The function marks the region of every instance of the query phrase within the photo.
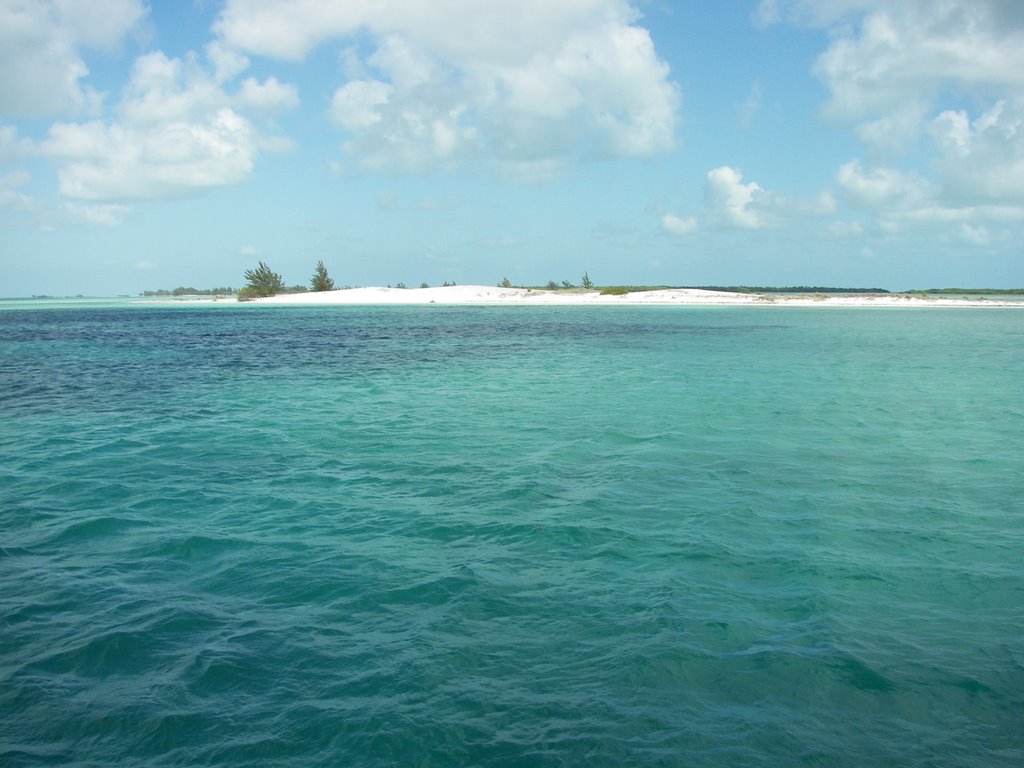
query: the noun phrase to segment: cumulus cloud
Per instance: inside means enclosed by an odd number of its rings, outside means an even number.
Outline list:
[[[753,230],[783,227],[802,217],[817,218],[834,214],[839,206],[831,191],[825,190],[810,198],[783,195],[766,190],[755,181],[745,181],[741,171],[730,166],[721,166],[710,170],[706,175],[703,192],[704,210],[700,216],[682,216],[671,212],[661,215],[661,226],[666,232],[681,236],[692,234],[702,227]]]
[[[770,209],[775,206],[772,198],[755,182],[742,183],[743,174],[738,170],[725,165],[708,171],[704,191],[705,206],[711,221],[718,225],[743,229],[759,229],[771,226],[775,223],[775,218]]]
[[[687,235],[697,230],[698,224],[697,220],[693,217],[681,217],[671,213],[663,214],[661,221],[663,229],[672,234],[677,235]]]
[[[673,147],[680,97],[646,30],[636,24],[637,14],[626,0],[497,0],[483,4],[472,0],[384,0],[374,3],[295,3],[278,0],[229,0],[215,26],[223,48],[296,61],[327,41],[347,42],[358,36],[369,40],[370,54],[362,58],[351,45],[343,52],[350,79],[336,88],[329,111],[335,124],[346,133],[343,149],[369,167],[417,168],[488,156],[514,177],[541,177],[565,158],[581,154],[643,157]]]
[[[983,225],[973,226],[967,223],[963,223],[960,228],[959,233],[961,239],[968,244],[982,246],[986,246],[992,243],[993,238],[989,228]]]
[[[192,54],[180,60],[155,51],[137,59],[113,120],[53,124],[39,151],[57,161],[60,195],[77,201],[124,201],[184,195],[195,190],[241,182],[251,174],[258,152],[277,147],[275,142],[263,137],[245,113],[266,113],[294,107],[299,99],[294,87],[270,78],[262,83],[250,77],[231,93],[220,80],[226,64],[214,60],[212,75]],[[95,223],[114,224],[124,216],[110,207],[92,209]]]
[[[243,181],[251,171],[256,150],[256,143],[251,123],[226,107],[201,122],[172,122],[143,128],[136,125],[106,124],[95,122],[83,124],[56,124],[51,129],[43,151],[62,162],[58,173],[60,192],[65,197],[86,200],[127,200],[175,196],[198,188],[219,186]]]
[[[984,92],[996,87],[1024,87],[1024,14],[1005,14],[1006,3],[995,0],[965,0],[937,3],[921,0],[884,5],[870,10],[852,32],[839,36],[819,59],[815,71],[831,91],[826,109],[827,113],[838,118],[860,120],[899,114],[908,105],[931,104],[947,86]]]
[[[866,149],[866,160],[847,163],[838,170],[837,179],[849,203],[892,222],[966,222],[1016,220],[1024,216],[1024,4],[1002,0],[908,0],[896,4],[882,0],[763,0],[757,18],[764,23],[788,22],[829,28],[832,42],[815,63],[814,71],[829,90],[823,113],[834,121],[851,124]],[[924,163],[913,157],[912,151],[922,152]],[[902,160],[918,169],[900,168]]]
[[[841,166],[837,174],[837,182],[846,194],[849,201],[856,207],[874,211],[902,211],[918,209],[934,197],[934,191],[929,183],[915,174],[907,173],[887,167],[864,168],[859,160],[853,160]]]
[[[948,198],[957,202],[998,202],[1024,205],[1024,94],[1011,100],[1000,100],[991,108],[972,120],[965,110],[948,110],[941,113],[932,123],[932,132],[941,152],[937,165]]]
[[[951,198],[947,190],[911,172],[885,167],[864,168],[858,160],[843,164],[837,175],[837,181],[851,205],[880,216],[890,232],[895,231],[898,222],[914,224],[947,224],[986,221],[1024,221],[1024,206],[1004,199],[987,202],[972,202],[968,204]]]
[[[9,115],[27,117],[42,117],[81,112],[96,112],[101,102],[101,94],[80,83],[89,72],[81,54],[83,49],[114,50],[147,11],[141,0],[93,0],[87,3],[64,0],[35,0],[31,2],[0,0],[0,112]]]
[[[290,110],[298,106],[299,100],[297,89],[293,85],[280,83],[276,78],[272,77],[261,83],[251,76],[243,82],[234,100],[240,108],[260,113],[273,113]]]

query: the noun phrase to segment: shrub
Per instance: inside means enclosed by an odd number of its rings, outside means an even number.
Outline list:
[[[316,265],[315,271],[311,280],[311,290],[315,292],[330,291],[335,289],[334,281],[329,276],[323,261],[319,260]]]
[[[244,275],[249,284],[239,291],[238,300],[243,301],[258,297],[274,296],[284,291],[284,284],[280,275],[272,271],[264,262],[260,261],[257,268],[246,270]]]

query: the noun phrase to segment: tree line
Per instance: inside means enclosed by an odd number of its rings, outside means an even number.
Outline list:
[[[322,260],[318,260],[308,290],[304,285],[286,286],[281,275],[275,272],[263,261],[259,262],[256,268],[246,270],[244,274],[247,284],[238,291],[237,297],[239,301],[246,301],[262,297],[268,297],[286,293],[299,293],[308,291],[317,292],[335,290],[335,285]]]
[[[247,284],[237,292],[238,301],[248,301],[256,298],[269,297],[285,293],[318,292],[335,290],[335,284],[322,260],[318,260],[308,289],[303,285],[286,286],[281,275],[273,271],[265,262],[260,261],[257,267],[246,270],[244,274]],[[578,286],[564,279],[559,287],[553,280],[545,288],[552,290],[582,288],[588,290],[596,288],[588,273],[584,271]],[[507,276],[499,283],[499,287],[513,287]],[[443,287],[455,286],[455,282],[445,281]],[[406,288],[405,283],[398,283],[395,287]],[[428,283],[421,283],[420,288],[429,288]]]
[[[330,276],[323,261],[318,260],[308,288],[303,285],[286,286],[281,274],[274,272],[265,262],[260,261],[257,267],[245,271],[244,276],[248,283],[237,292],[238,301],[248,301],[253,299],[291,293],[331,291],[336,289],[335,282]],[[393,287],[406,289],[406,284],[400,282]],[[443,287],[455,286],[455,283],[445,281]],[[429,288],[428,283],[421,283],[420,288]]]
[[[235,293],[235,289],[231,287],[221,287],[206,289],[199,289],[192,287],[187,287],[182,286],[172,289],[145,290],[141,294],[146,297],[162,297],[171,296],[175,297],[188,296],[227,296]]]

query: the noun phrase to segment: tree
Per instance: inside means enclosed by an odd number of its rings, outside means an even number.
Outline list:
[[[507,276],[505,276],[500,283],[498,287],[505,288],[511,288],[512,286],[511,282]]]
[[[589,277],[588,272],[584,272],[584,273],[581,279],[581,286],[585,289],[589,290],[594,287],[592,282]]]
[[[335,289],[334,281],[329,276],[326,268],[322,260],[318,260],[315,270],[311,280],[311,291],[315,292],[330,291]]]
[[[259,297],[274,296],[284,291],[284,284],[281,275],[272,271],[264,262],[260,261],[258,268],[246,270],[244,274],[248,284],[239,291],[238,300],[244,301]]]

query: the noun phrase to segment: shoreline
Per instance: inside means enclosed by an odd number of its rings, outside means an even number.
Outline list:
[[[857,307],[1009,307],[1024,308],[1024,301],[1010,301],[979,298],[957,298],[913,296],[906,294],[754,294],[694,289],[670,289],[636,292],[620,295],[601,295],[599,291],[553,291],[538,289],[491,287],[479,284],[425,288],[401,288],[379,287],[350,288],[324,292],[287,294],[235,303],[248,305],[301,306],[324,305],[427,305],[450,306],[483,305],[546,306],[749,306],[772,307],[782,306]],[[232,300],[194,299],[199,302],[227,304]]]

